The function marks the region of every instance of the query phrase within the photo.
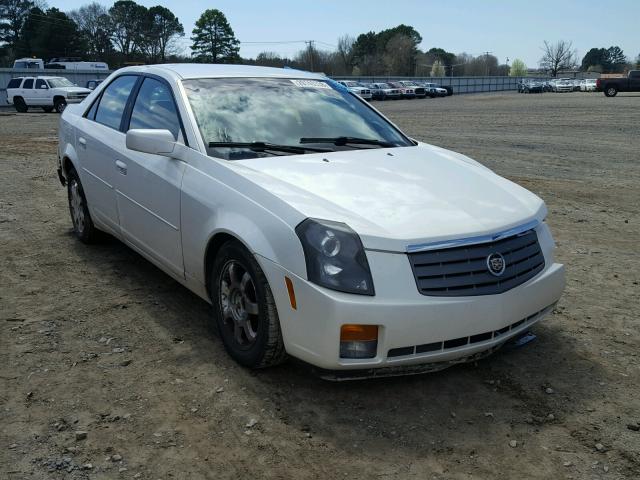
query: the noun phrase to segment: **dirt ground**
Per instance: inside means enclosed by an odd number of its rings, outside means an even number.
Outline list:
[[[463,152],[542,196],[548,202],[550,223],[559,247],[557,257],[568,266],[567,289],[554,314],[533,330],[539,338],[525,347],[502,351],[481,362],[422,376],[333,384],[314,377],[307,367],[293,363],[257,373],[240,368],[225,354],[221,342],[208,330],[209,306],[116,240],[89,247],[72,238],[65,191],[55,178],[57,114],[0,114],[0,479],[240,479],[372,478],[461,479],[623,479],[640,479],[640,312],[638,239],[640,235],[640,95],[572,94],[492,94],[374,104],[415,138]]]

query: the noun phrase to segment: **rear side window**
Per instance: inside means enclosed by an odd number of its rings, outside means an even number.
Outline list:
[[[16,78],[10,80],[7,86],[8,89],[13,88],[19,88],[20,85],[22,81],[22,78]]]
[[[127,102],[129,96],[137,80],[137,76],[128,75],[119,77],[112,82],[104,91],[98,105],[95,115],[95,121],[102,124],[115,129],[119,129],[121,121]]]
[[[139,91],[132,111],[129,128],[132,129],[165,129],[170,131],[177,141],[180,125],[176,106],[168,86],[161,82],[152,78],[145,78]]]
[[[37,79],[36,82],[36,88],[39,89],[43,87],[49,88],[48,87],[46,83],[43,79]]]
[[[22,88],[25,89],[32,89],[33,87],[33,79],[26,79],[23,84]]]

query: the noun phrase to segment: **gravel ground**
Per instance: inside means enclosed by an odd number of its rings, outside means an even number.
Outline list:
[[[227,357],[219,340],[208,331],[209,306],[114,239],[89,248],[71,237],[65,192],[55,176],[57,114],[0,114],[0,360],[0,478],[15,479],[394,478],[438,479],[505,478],[631,479],[640,477],[639,272],[640,96],[622,95],[609,100],[600,94],[497,94],[379,103],[374,104],[415,138],[463,152],[542,196],[549,203],[549,221],[558,243],[558,259],[568,267],[567,289],[554,314],[536,328],[537,340],[519,349],[502,350],[486,360],[428,375],[336,384],[317,379],[306,367],[293,363],[255,374],[236,365]]]

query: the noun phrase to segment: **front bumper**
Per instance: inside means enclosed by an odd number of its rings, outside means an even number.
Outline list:
[[[371,297],[340,293],[320,287],[292,274],[276,264],[263,258],[258,258],[268,279],[276,301],[286,350],[291,355],[320,368],[330,370],[347,370],[395,367],[458,361],[497,348],[510,338],[524,332],[550,312],[564,289],[564,266],[553,261],[553,242],[545,224],[538,227],[538,237],[545,259],[545,269],[527,282],[502,294],[468,297],[430,297],[419,294],[407,254],[372,251],[366,251],[377,294]],[[339,357],[340,327],[344,324],[367,324],[378,325],[379,337],[376,357],[368,359],[344,359]],[[285,275],[292,279],[297,301],[297,309],[291,308],[284,280]],[[431,345],[430,350],[424,351],[426,345]],[[433,350],[433,345],[438,343],[439,347]]]

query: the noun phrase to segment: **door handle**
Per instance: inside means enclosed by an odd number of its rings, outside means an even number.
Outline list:
[[[78,138],[78,143],[84,148],[86,148],[86,143],[87,143],[85,138],[81,137]]]
[[[126,175],[127,173],[127,164],[123,162],[120,160],[116,160],[115,163],[117,169],[122,175]]]

